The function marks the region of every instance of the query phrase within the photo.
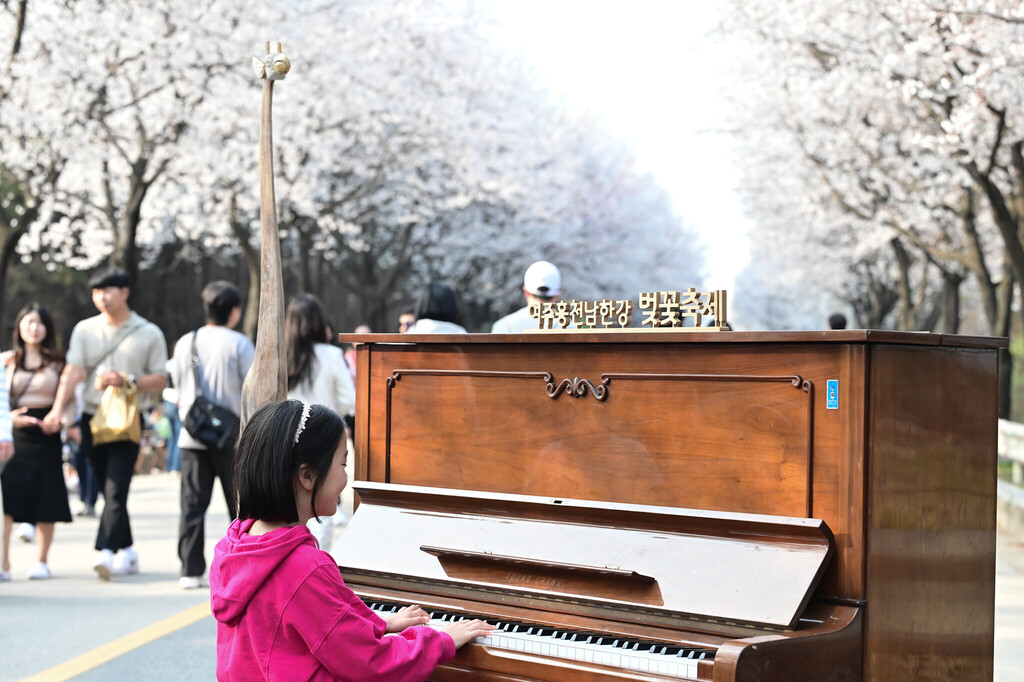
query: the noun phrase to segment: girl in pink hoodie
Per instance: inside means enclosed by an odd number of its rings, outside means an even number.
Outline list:
[[[393,682],[425,680],[439,663],[452,659],[457,648],[494,628],[479,620],[458,621],[438,630],[423,626],[430,617],[417,605],[381,617],[371,610],[344,584],[332,556],[320,550],[305,524],[310,518],[334,515],[346,482],[347,441],[342,418],[326,407],[289,400],[263,406],[247,423],[236,450],[234,470],[239,516],[216,547],[209,577],[212,609],[217,622],[217,677],[222,680],[376,680]]]

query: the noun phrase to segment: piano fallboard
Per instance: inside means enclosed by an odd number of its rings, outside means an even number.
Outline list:
[[[732,624],[756,628],[793,629],[825,569],[832,550],[832,535],[821,520],[506,495],[362,482],[355,487],[362,503],[332,553],[346,579],[369,585],[417,590],[428,584],[434,594],[539,608],[550,608],[590,615],[612,614],[623,622],[647,622],[677,626],[682,622]]]

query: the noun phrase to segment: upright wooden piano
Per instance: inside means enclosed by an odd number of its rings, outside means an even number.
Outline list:
[[[432,611],[437,621],[473,615],[500,624],[493,637],[465,646],[453,661],[435,670],[434,680],[991,680],[993,673],[997,395],[997,353],[1006,339],[855,330],[828,332],[632,332],[505,335],[342,335],[341,341],[358,342],[355,477],[360,506],[333,551],[347,584],[378,610],[415,602]]]

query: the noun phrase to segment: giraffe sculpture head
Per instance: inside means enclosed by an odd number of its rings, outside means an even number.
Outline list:
[[[266,42],[266,53],[263,59],[254,56],[252,63],[255,74],[260,79],[283,80],[290,69],[290,61],[288,57],[283,54],[281,43],[277,43],[277,51],[272,53],[270,49],[270,42]]]

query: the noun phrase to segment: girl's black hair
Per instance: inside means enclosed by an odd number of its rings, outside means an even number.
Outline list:
[[[288,385],[290,389],[302,383],[311,377],[315,370],[315,343],[328,343],[326,318],[321,302],[315,296],[308,294],[301,294],[292,299],[287,307],[285,327]]]
[[[14,351],[15,362],[16,366],[25,369],[24,362],[26,347],[20,331],[20,324],[24,317],[34,312],[38,315],[46,330],[46,334],[41,344],[41,352],[44,364],[63,364],[65,355],[57,349],[55,324],[48,310],[39,303],[30,303],[22,308],[17,314],[12,335],[12,347]]]
[[[311,514],[316,519],[315,502],[318,492],[332,465],[334,455],[346,432],[341,416],[323,405],[313,405],[298,442],[294,442],[303,407],[301,401],[285,400],[263,406],[253,414],[243,430],[235,453],[233,477],[238,498],[238,518],[255,519],[270,523],[294,523],[299,521],[293,481],[301,466],[308,465],[315,473],[311,504]]]
[[[458,310],[454,292],[448,285],[438,282],[430,282],[416,302],[414,313],[417,320],[426,319],[456,323],[458,322]]]

